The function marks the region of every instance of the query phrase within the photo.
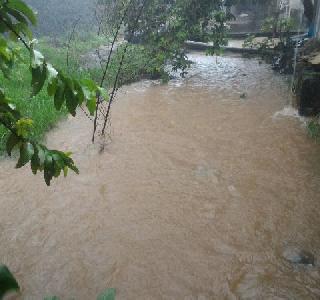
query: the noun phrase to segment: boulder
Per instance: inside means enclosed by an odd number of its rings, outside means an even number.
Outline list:
[[[315,264],[315,259],[314,255],[310,252],[296,248],[287,248],[283,253],[283,257],[288,261],[293,264],[302,265],[309,265],[314,266]]]

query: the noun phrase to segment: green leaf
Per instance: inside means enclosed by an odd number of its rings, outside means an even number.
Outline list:
[[[83,79],[81,82],[83,86],[89,90],[90,91],[95,91],[97,90],[97,86],[95,82],[93,80],[87,79]]]
[[[69,112],[72,116],[75,116],[76,114],[76,109],[78,105],[78,103],[77,98],[72,89],[71,90],[69,86],[68,87],[66,90],[65,95],[66,102],[66,106]]]
[[[64,174],[64,177],[67,177],[69,169],[66,165],[63,170]]]
[[[50,186],[50,183],[54,175],[54,168],[53,159],[50,153],[46,153],[46,155],[44,165],[44,178],[47,185]]]
[[[108,289],[98,296],[97,300],[115,300],[116,292],[116,290],[114,288],[110,288]]]
[[[16,168],[20,168],[27,164],[31,159],[34,154],[34,148],[32,144],[28,142],[27,142],[23,144],[22,144],[20,148],[20,157],[16,166]]]
[[[109,100],[109,95],[106,89],[99,87],[98,89],[101,96],[103,97],[104,101],[108,102]]]
[[[17,135],[21,137],[25,138],[31,133],[33,126],[33,120],[26,118],[20,118],[16,123],[16,127]]]
[[[43,168],[44,163],[45,159],[45,153],[41,146],[36,144],[34,144],[34,155],[32,156],[31,163],[31,168],[34,175],[36,175],[38,170],[42,170]]]
[[[42,66],[41,66],[34,68],[31,69],[32,77],[32,83],[31,83],[33,90],[32,95],[34,96],[38,94],[41,90],[43,87],[46,80],[47,74],[47,69],[44,65]]]
[[[64,95],[65,91],[65,86],[63,82],[59,81],[57,82],[57,86],[54,98],[54,102],[55,108],[60,111],[63,104],[65,99]]]
[[[6,104],[7,102],[5,96],[4,90],[1,88],[0,89],[0,99],[1,103],[3,100]]]
[[[36,16],[32,9],[22,1],[20,0],[12,0],[8,1],[8,7],[9,7],[18,11],[24,14],[34,26],[37,22]]]
[[[54,79],[48,83],[47,90],[48,95],[50,96],[54,96],[57,90],[57,87],[58,79],[56,78]]]
[[[81,85],[80,85],[78,81],[74,80],[74,86],[77,99],[78,103],[78,105],[81,105],[83,102],[85,98],[84,92]]]
[[[2,265],[0,267],[0,299],[4,299],[2,298],[6,295],[5,294],[11,291],[19,291],[20,288],[16,280],[10,271],[6,266]]]
[[[73,164],[72,165],[68,165],[68,167],[78,175],[80,174],[80,172],[78,168]]]
[[[88,100],[86,105],[89,111],[91,116],[93,116],[95,114],[96,106],[96,99],[97,98],[93,97],[92,98]]]
[[[40,161],[39,157],[37,153],[36,153],[32,156],[31,163],[31,168],[34,175],[36,175],[38,170],[40,166]]]
[[[6,144],[6,150],[9,156],[11,156],[12,152],[12,151],[14,148],[21,140],[16,134],[12,133],[9,137]]]

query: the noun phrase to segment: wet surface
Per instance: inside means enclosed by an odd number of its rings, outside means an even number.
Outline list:
[[[106,287],[116,287],[118,299],[320,299],[320,273],[317,261],[320,257],[320,148],[307,136],[301,120],[290,116],[285,108],[291,101],[285,79],[257,61],[234,57],[214,58],[195,54],[190,56],[195,62],[187,78],[173,80],[167,85],[146,81],[124,88],[112,111],[112,141],[106,144],[101,154],[99,145],[90,145],[92,125],[84,116],[63,122],[48,136],[52,146],[72,150],[81,171],[79,176],[72,175],[66,179],[58,179],[49,189],[45,186],[41,177],[34,177],[28,169],[16,172],[11,161],[1,161],[0,186],[1,261],[9,266],[16,275],[23,289],[21,299],[39,299],[46,295],[56,295],[66,299],[93,299]],[[290,246],[313,253],[317,266],[296,266],[286,260],[282,254]]]

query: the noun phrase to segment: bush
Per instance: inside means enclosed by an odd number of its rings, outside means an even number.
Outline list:
[[[318,118],[314,118],[313,120],[309,122],[307,126],[308,132],[311,138],[313,138],[316,142],[320,142],[320,117],[316,117]]]

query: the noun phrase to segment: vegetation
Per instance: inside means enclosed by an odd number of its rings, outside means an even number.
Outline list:
[[[13,275],[7,267],[3,265],[0,265],[0,300],[1,300],[5,297],[4,296],[11,292],[19,292],[20,290],[19,284]],[[115,289],[111,288],[110,288],[101,293],[97,298],[97,300],[114,300],[115,298],[116,293]],[[44,300],[59,300],[59,298],[55,296],[51,296],[49,297],[45,297]]]
[[[269,33],[272,32],[274,36],[269,36],[261,40],[257,40],[254,35],[250,35],[245,41],[243,47],[256,48],[262,51],[262,52],[267,49],[278,49],[286,47],[290,42],[289,37],[290,39],[290,32],[295,26],[294,22],[292,18],[287,18],[283,17],[279,18],[273,17],[267,17],[263,22],[261,28],[261,32]]]
[[[320,117],[315,117],[314,119],[309,122],[307,126],[308,132],[311,138],[313,138],[317,143],[320,142]]]
[[[31,90],[29,94],[21,95],[27,101],[36,101],[35,97],[46,87],[46,92],[48,96],[54,98],[54,106],[56,110],[60,111],[65,104],[66,110],[75,117],[77,108],[82,105],[86,105],[90,113],[94,114],[96,103],[96,97],[107,100],[108,94],[103,88],[96,85],[94,81],[87,79],[81,81],[69,76],[62,71],[55,68],[45,58],[39,51],[35,49],[36,43],[32,38],[32,34],[29,28],[29,24],[36,25],[36,17],[33,11],[21,0],[11,0],[9,1],[1,0],[0,5],[0,27],[1,31],[0,42],[0,68],[4,77],[10,78],[12,68],[17,62],[21,64],[21,58],[19,57],[20,49],[11,44],[8,39],[10,37],[13,42],[21,42],[25,49],[29,54],[29,76],[31,79]],[[11,100],[3,86],[0,91],[0,122],[7,130],[9,134],[6,144],[6,150],[9,156],[15,148],[19,148],[19,158],[16,168],[21,168],[30,162],[32,171],[35,175],[38,171],[44,172],[44,178],[47,185],[50,185],[51,180],[55,177],[60,176],[61,172],[66,176],[69,169],[77,173],[79,172],[72,159],[70,153],[49,149],[34,139],[34,120],[22,114],[15,101]]]

